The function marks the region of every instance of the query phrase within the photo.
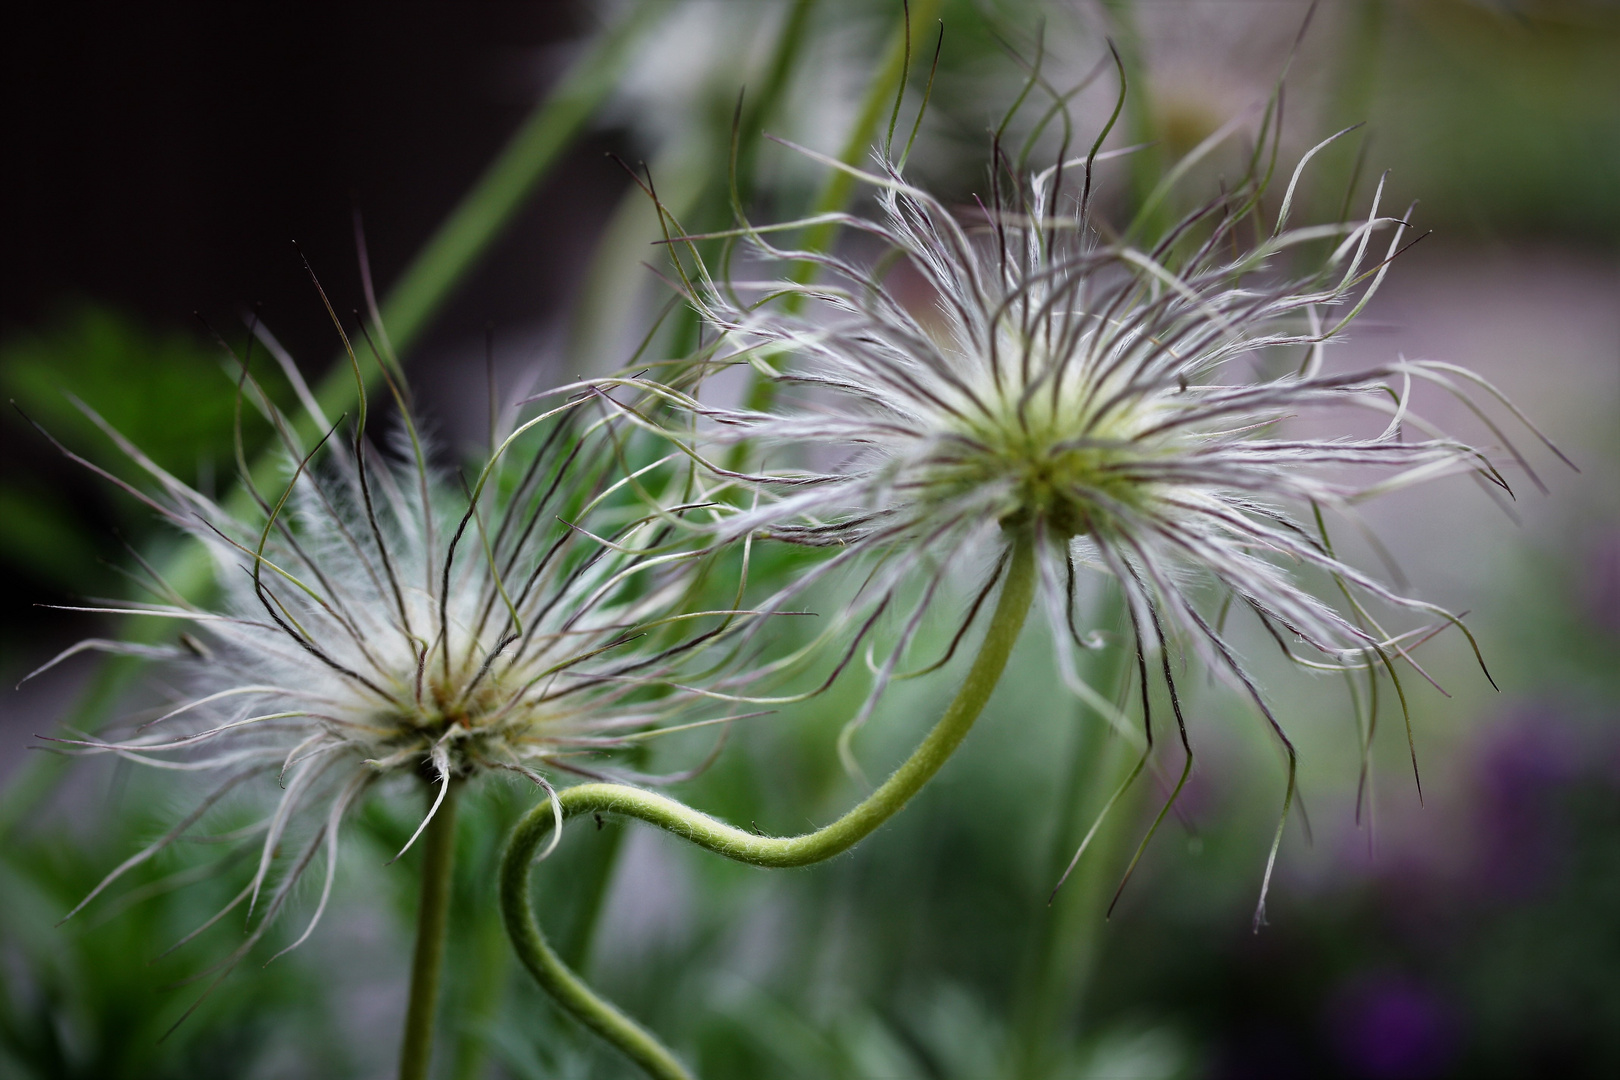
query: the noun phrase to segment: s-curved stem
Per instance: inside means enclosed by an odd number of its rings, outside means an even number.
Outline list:
[[[1007,576],[983,643],[963,684],[935,726],[908,759],[872,794],[834,822],[807,834],[790,837],[761,836],[729,825],[663,795],[621,784],[589,783],[570,787],[559,794],[563,820],[602,812],[640,819],[729,859],[769,868],[799,867],[824,860],[849,849],[901,809],[943,766],[978,718],[1003,672],[1033,600],[1036,579],[1034,541],[1027,530],[1017,532]],[[556,820],[552,805],[545,801],[526,814],[515,827],[501,866],[500,899],[507,929],[519,957],[538,982],[563,1008],[626,1054],[656,1080],[691,1080],[691,1075],[654,1036],[598,995],[557,957],[540,931],[530,901],[529,873],[536,853],[549,836]]]

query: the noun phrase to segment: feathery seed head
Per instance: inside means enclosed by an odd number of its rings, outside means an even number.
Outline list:
[[[1311,669],[1395,673],[1397,660],[1424,675],[1410,649],[1458,618],[1403,594],[1335,554],[1324,514],[1351,519],[1363,499],[1448,475],[1471,474],[1489,490],[1509,492],[1505,476],[1486,453],[1450,436],[1414,409],[1415,384],[1459,397],[1532,481],[1536,475],[1484,406],[1496,405],[1540,435],[1490,383],[1456,364],[1399,359],[1354,372],[1333,369],[1326,353],[1383,282],[1410,224],[1381,210],[1382,181],[1365,219],[1290,228],[1289,217],[1304,167],[1327,142],[1303,156],[1279,203],[1267,202],[1267,120],[1247,178],[1186,215],[1155,240],[1144,238],[1171,188],[1233,125],[1174,167],[1128,228],[1109,228],[1091,205],[1095,169],[1106,130],[1086,157],[1029,173],[994,146],[989,200],[959,212],[905,179],[901,163],[882,153],[873,172],[803,152],[872,186],[881,212],[872,219],[838,215],[688,238],[667,218],[685,296],[718,334],[701,357],[710,369],[747,363],[770,388],[763,407],[724,408],[667,388],[661,394],[693,417],[694,448],[725,485],[746,485],[755,504],[720,523],[723,530],[839,549],[818,571],[788,585],[775,604],[853,558],[876,564],[848,614],[858,639],[871,633],[878,612],[913,607],[851,730],[866,720],[942,584],[987,544],[1005,567],[1013,530],[1028,530],[1039,548],[1045,608],[1058,640],[1086,647],[1074,613],[1083,570],[1101,570],[1123,593],[1141,681],[1147,744],[1153,745],[1146,656],[1159,651],[1173,711],[1182,719],[1168,655],[1177,638],[1251,698],[1289,754],[1291,801],[1294,749],[1222,629],[1228,607],[1247,608],[1293,660]],[[698,241],[745,239],[763,259],[801,268],[782,280],[717,280],[702,262]],[[774,244],[779,233],[834,221],[882,247],[872,262]],[[1086,701],[1107,703],[1077,677],[1069,650],[1059,647],[1064,676]],[[923,285],[931,304],[907,304],[912,284],[894,285],[897,266]],[[995,573],[968,610],[958,643],[994,585]],[[1404,629],[1385,622],[1415,612],[1430,625]],[[804,285],[806,264],[820,268],[820,279]]]
[[[728,482],[752,485],[760,504],[725,520],[722,528],[860,551],[889,561],[940,568],[991,525],[1035,531],[1050,566],[1101,566],[1119,581],[1144,625],[1160,611],[1225,653],[1192,597],[1188,575],[1215,581],[1261,616],[1338,661],[1399,643],[1354,613],[1343,614],[1309,592],[1288,565],[1312,565],[1394,606],[1432,612],[1337,559],[1318,519],[1325,510],[1350,515],[1362,499],[1446,475],[1468,473],[1505,492],[1507,481],[1485,453],[1447,435],[1413,409],[1412,386],[1427,382],[1479,409],[1478,396],[1519,414],[1484,379],[1452,364],[1402,359],[1351,373],[1330,370],[1325,354],[1382,281],[1409,225],[1378,210],[1382,186],[1366,219],[1290,230],[1288,220],[1305,155],[1271,224],[1259,224],[1265,184],[1257,177],[1195,209],[1155,243],[1140,242],[1141,223],[1117,232],[1101,224],[1088,204],[1098,153],[1032,174],[1015,170],[997,148],[992,205],[959,214],[905,180],[898,165],[884,158],[878,173],[846,169],[878,190],[881,217],[839,220],[886,248],[873,263],[776,247],[768,236],[806,223],[735,229],[767,258],[820,265],[828,281],[715,282],[684,237],[688,296],[720,336],[704,355],[710,366],[747,363],[791,398],[768,409],[725,409],[667,389],[664,394],[697,418],[700,444],[749,447],[762,466],[750,472],[718,470]],[[888,281],[897,262],[927,287],[933,310],[916,311]],[[1326,240],[1333,246],[1314,272],[1292,277],[1279,267]],[[1522,456],[1487,417],[1504,450],[1528,470]],[[1313,426],[1296,435],[1285,428],[1302,417]]]
[[[315,920],[329,896],[341,820],[367,789],[390,777],[420,777],[437,788],[429,820],[453,781],[501,769],[527,777],[555,799],[547,774],[612,775],[603,754],[648,738],[701,703],[709,723],[714,710],[696,688],[737,658],[724,644],[748,618],[740,612],[691,610],[696,570],[707,554],[700,534],[688,524],[687,482],[672,458],[642,434],[626,432],[597,396],[578,392],[510,431],[475,478],[455,487],[429,462],[396,366],[382,364],[401,409],[403,431],[389,455],[368,444],[362,422],[344,442],[270,335],[260,330],[324,436],[311,447],[244,372],[243,390],[266,412],[283,441],[289,467],[272,489],[241,463],[247,508],[224,507],[161,470],[107,425],[102,427],[162,488],[157,497],[123,485],[208,550],[218,583],[218,601],[204,605],[187,598],[143,562],[158,601],[95,608],[179,621],[191,627],[173,649],[98,640],[81,643],[44,666],[86,649],[161,656],[185,667],[189,694],[124,737],[57,740],[65,753],[113,755],[166,769],[224,774],[197,814],[111,874],[88,898],[177,838],[228,791],[257,776],[281,785],[276,804],[262,826],[258,868],[237,903],[272,893],[246,949],[263,933],[303,872],[324,848],[327,879]],[[299,831],[309,832],[289,859],[282,844]]]

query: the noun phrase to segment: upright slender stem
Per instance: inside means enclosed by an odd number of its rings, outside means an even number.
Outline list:
[[[399,1069],[399,1080],[426,1080],[431,1063],[434,1025],[450,904],[455,841],[456,810],[462,781],[452,779],[441,805],[423,836],[424,846],[420,896],[412,972]]]
[[[570,787],[560,794],[562,819],[604,812],[634,817],[682,837],[714,853],[757,866],[775,868],[804,866],[837,855],[868,835],[906,804],[941,768],[969,732],[1002,675],[1033,600],[1036,577],[1034,540],[1024,531],[1015,540],[1007,578],[981,648],[962,686],[928,736],[879,788],[835,822],[797,837],[765,837],[728,825],[668,797],[622,784],[590,783]],[[547,943],[535,919],[530,898],[529,871],[536,852],[555,826],[554,806],[544,802],[524,816],[516,826],[502,864],[500,890],[502,909],[517,954],[537,981],[568,1011],[631,1058],[656,1080],[690,1080],[690,1074],[654,1036],[601,997],[563,963]]]

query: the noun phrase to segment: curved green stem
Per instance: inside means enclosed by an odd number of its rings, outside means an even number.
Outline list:
[[[1036,579],[1034,541],[1026,531],[1015,539],[1009,571],[985,638],[966,679],[936,725],[908,759],[873,793],[837,820],[811,833],[792,837],[761,836],[729,825],[663,795],[621,784],[589,783],[568,788],[559,794],[562,820],[603,812],[637,818],[729,859],[769,868],[799,867],[824,860],[849,849],[901,809],[939,770],[962,741],[982,711],[1003,672],[1033,600]],[[550,835],[557,815],[549,802],[534,807],[515,827],[501,866],[500,897],[507,928],[517,954],[540,985],[581,1022],[612,1043],[657,1080],[690,1080],[690,1074],[655,1037],[594,991],[559,959],[542,935],[532,909],[528,875],[537,851]]]
[[[455,841],[456,809],[461,781],[451,780],[442,802],[422,838],[424,846],[416,938],[399,1070],[399,1080],[426,1080],[431,1062],[433,1034],[449,913]]]

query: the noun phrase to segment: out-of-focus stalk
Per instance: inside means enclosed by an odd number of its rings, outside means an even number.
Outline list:
[[[623,343],[626,309],[639,306],[651,281],[643,266],[661,235],[657,214],[639,186],[631,186],[622,198],[593,254],[570,332],[569,354],[578,371],[600,372],[618,369],[628,358],[614,353]],[[715,161],[723,161],[730,131],[711,124],[698,124],[699,138],[676,139],[646,167],[666,212],[689,227],[722,221],[729,212],[726,176],[712,174]],[[796,0],[778,29],[775,47],[760,86],[747,86],[737,132],[737,181],[740,191],[751,191],[763,129],[777,113],[807,41],[808,23],[817,0]],[[689,311],[673,315],[672,355],[680,355],[695,335],[696,319]]]
[[[1080,1006],[1096,960],[1097,942],[1109,900],[1109,874],[1124,829],[1134,820],[1132,800],[1122,800],[1101,824],[1080,865],[1040,915],[1029,938],[1019,990],[1013,1052],[1013,1074],[1023,1080],[1036,1080],[1053,1075],[1060,1063],[1058,1044]],[[1052,836],[1043,882],[1057,882],[1103,801],[1130,770],[1135,751],[1121,739],[1112,736],[1107,722],[1087,706],[1080,706],[1062,787],[1068,798]],[[1121,644],[1099,655],[1089,674],[1091,684],[1117,702],[1121,695],[1108,693],[1122,682],[1126,650]],[[1123,612],[1116,602],[1113,622],[1123,622]]]
[[[850,165],[860,165],[870,150],[878,128],[907,75],[907,64],[920,38],[918,31],[933,21],[940,0],[911,0],[905,17],[892,35],[839,155],[839,160]],[[808,212],[809,217],[844,210],[854,190],[854,177],[842,170],[830,168]],[[831,221],[806,228],[797,246],[803,250],[820,253],[828,250],[836,238],[838,226]],[[767,409],[774,400],[777,384],[756,374],[748,396],[748,408]],[[808,282],[816,271],[814,263],[802,262],[793,270],[792,279],[800,283]],[[798,306],[798,297],[789,297],[786,302],[790,311]]]
[[[466,977],[467,990],[454,1019],[457,1031],[451,1077],[455,1080],[478,1080],[485,1075],[489,1049],[489,1031],[497,1021],[511,971],[510,954],[498,915],[494,910],[476,912],[469,955],[471,970]]]
[[[910,23],[902,22],[892,36],[877,72],[869,86],[845,143],[837,157],[846,164],[859,166],[870,151],[879,126],[907,74],[907,64],[922,37],[918,32],[932,20],[939,6],[939,0],[914,0],[909,6]],[[854,189],[855,178],[844,170],[830,169],[806,216],[814,216],[836,212],[846,206]],[[799,246],[814,253],[826,251],[836,237],[838,226],[836,222],[824,222],[807,228]],[[801,283],[809,281],[817,268],[811,263],[800,263],[792,278]]]
[[[1129,172],[1132,195],[1138,208],[1143,206],[1163,176],[1168,163],[1159,142],[1154,115],[1153,88],[1146,76],[1146,63],[1141,35],[1132,0],[1107,0],[1104,6],[1114,26],[1114,39],[1130,84],[1130,92],[1125,98],[1126,122],[1132,144],[1146,144],[1129,158]],[[1152,209],[1148,219],[1138,223],[1146,235],[1162,235],[1170,215],[1170,208],[1162,203]]]

